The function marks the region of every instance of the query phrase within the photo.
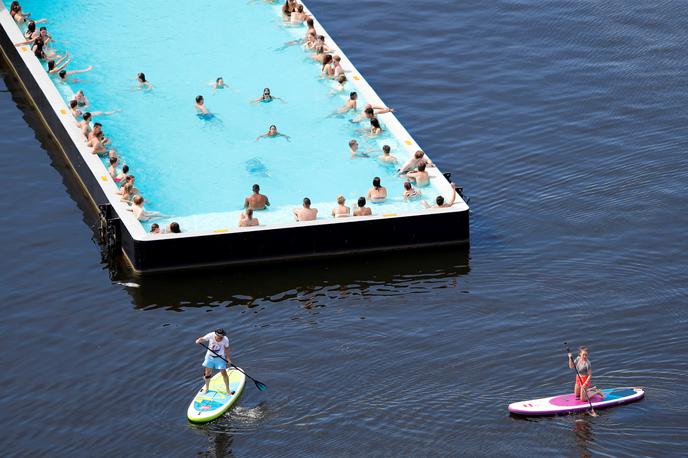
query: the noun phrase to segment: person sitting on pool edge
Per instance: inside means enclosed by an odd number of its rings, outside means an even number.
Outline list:
[[[290,141],[290,137],[288,135],[278,132],[276,125],[271,125],[267,133],[260,135],[256,138],[256,142],[257,142],[262,138],[272,138],[283,137],[288,141]]]
[[[314,208],[311,208],[311,201],[307,196],[303,200],[303,207],[294,209],[293,211],[296,221],[309,221],[316,220],[317,216],[318,210]]]
[[[588,348],[582,345],[579,349],[579,354],[574,360],[571,353],[568,353],[568,362],[569,368],[577,370],[574,386],[574,393],[576,398],[586,402],[595,395],[599,395],[604,399],[603,393],[596,388],[598,387],[590,387],[592,375],[591,361],[588,358]]]
[[[247,208],[241,213],[239,223],[239,227],[250,227],[257,226],[260,224],[258,219],[253,217],[253,208]]]
[[[453,190],[452,197],[449,203],[446,203],[443,196],[439,195],[436,199],[436,204],[431,206],[427,202],[423,201],[424,206],[427,208],[446,208],[450,207],[454,204],[456,197],[456,186],[453,182],[451,185]]]
[[[366,207],[366,198],[364,197],[359,197],[357,204],[358,208],[354,209],[353,214],[353,216],[368,216],[372,215],[372,210],[368,207]]]
[[[230,394],[234,394],[229,387],[229,378],[227,372],[227,361],[230,361],[230,354],[229,341],[223,328],[219,328],[212,332],[207,334],[196,339],[196,344],[201,344],[206,341],[208,349],[203,363],[204,371],[204,387],[200,392],[208,392],[209,386],[212,375],[213,369],[220,370],[226,387],[226,393]]]
[[[249,208],[253,210],[262,210],[271,205],[267,196],[260,193],[260,187],[257,183],[252,186],[253,194],[245,198],[244,204],[244,208]]]
[[[345,198],[342,194],[337,197],[337,207],[334,208],[331,213],[334,218],[350,217],[350,208],[345,205]]]

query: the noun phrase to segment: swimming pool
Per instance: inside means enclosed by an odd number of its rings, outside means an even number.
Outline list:
[[[263,225],[293,223],[292,211],[307,196],[320,211],[319,218],[329,219],[337,195],[343,194],[351,207],[359,196],[365,196],[374,176],[379,176],[391,196],[385,204],[371,204],[374,214],[392,214],[423,210],[420,200],[406,204],[401,197],[403,180],[395,172],[375,159],[384,143],[390,145],[395,156],[403,163],[418,147],[390,113],[378,116],[385,127],[398,125],[405,138],[386,132],[378,138],[367,138],[356,131],[369,125],[351,123],[352,115],[333,115],[355,89],[359,94],[359,110],[366,102],[381,104],[359,75],[343,55],[343,62],[349,81],[344,92],[332,94],[333,81],[320,79],[320,66],[299,46],[284,46],[288,42],[304,35],[305,27],[285,27],[277,6],[260,2],[235,4],[232,8],[219,10],[215,1],[196,1],[193,8],[169,8],[169,3],[158,0],[147,1],[144,21],[136,3],[63,0],[38,0],[21,2],[33,17],[49,17],[48,30],[56,38],[56,51],[68,50],[73,58],[68,70],[94,65],[93,71],[75,76],[69,84],[55,83],[67,101],[76,89],[83,89],[91,103],[90,111],[122,110],[115,115],[98,117],[117,152],[136,177],[136,185],[146,200],[146,208],[171,216],[158,222],[178,221],[184,231],[207,231],[236,226],[245,198],[257,182],[273,204],[268,211],[256,213]],[[435,169],[430,187],[423,189],[424,198],[432,200],[447,189],[446,182]],[[193,109],[195,95],[203,95],[210,111],[216,115],[213,120],[200,120]],[[368,158],[350,158],[347,141],[356,138],[364,149],[377,150]],[[283,138],[255,140],[273,124],[291,137],[289,142]],[[265,86],[284,101],[253,104],[248,102],[260,96]],[[150,92],[136,89],[135,75],[141,70],[155,87]],[[230,87],[213,92],[210,83],[221,75]]]

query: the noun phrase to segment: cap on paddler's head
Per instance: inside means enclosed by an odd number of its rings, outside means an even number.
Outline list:
[[[219,328],[215,330],[215,333],[220,336],[225,336],[225,332],[223,328]]]

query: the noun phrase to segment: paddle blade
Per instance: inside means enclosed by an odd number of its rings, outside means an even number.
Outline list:
[[[598,414],[593,410],[595,409],[591,409],[589,413],[590,413],[590,416],[594,417],[598,417]]]
[[[267,390],[267,386],[261,382],[256,380],[254,380],[255,385],[256,387],[259,391],[263,391]]]

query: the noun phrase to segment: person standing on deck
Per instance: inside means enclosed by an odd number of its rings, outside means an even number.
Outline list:
[[[196,344],[202,344],[206,342],[209,349],[206,353],[203,364],[204,370],[204,387],[201,392],[208,392],[210,381],[212,377],[213,369],[221,370],[227,393],[231,395],[232,393],[229,388],[229,379],[226,371],[228,366],[225,360],[230,361],[229,345],[229,341],[225,334],[224,329],[220,328],[196,339]]]

